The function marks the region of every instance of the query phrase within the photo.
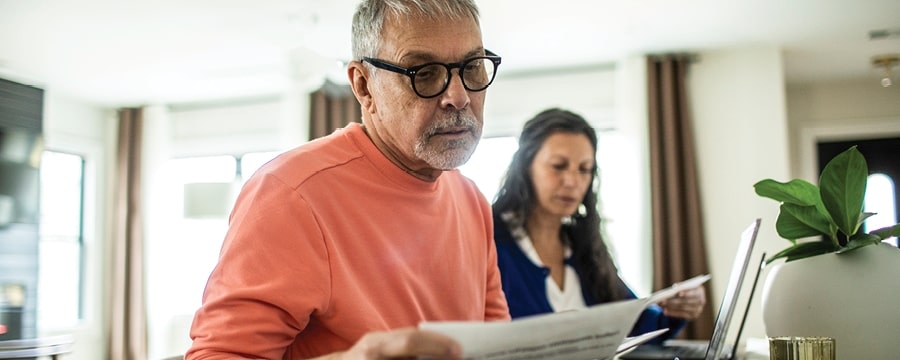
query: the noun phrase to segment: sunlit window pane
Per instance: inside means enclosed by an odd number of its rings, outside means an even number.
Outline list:
[[[877,214],[867,219],[864,224],[864,231],[868,232],[896,224],[897,220],[896,212],[895,195],[896,190],[894,181],[889,177],[883,174],[874,174],[869,176],[867,184],[864,207],[865,211]],[[889,239],[890,243],[896,243],[894,239]]]
[[[80,156],[47,151],[43,153],[41,169],[41,212],[40,231],[42,235],[73,235],[77,237],[81,233],[82,182],[83,162]]]
[[[254,172],[267,162],[276,157],[281,152],[258,152],[254,153],[250,153],[244,154],[241,158],[241,169],[242,181],[244,182],[251,177]]]
[[[160,297],[158,303],[163,313],[175,313],[192,312],[199,303],[200,293],[217,257],[227,224],[227,218],[233,206],[235,194],[235,179],[237,160],[233,155],[172,159],[165,166],[166,191],[160,195],[165,217],[159,220],[168,226],[164,229],[157,229],[155,233],[159,236],[148,249],[153,254],[149,265],[154,271],[150,273],[151,287],[159,286],[161,290],[183,294],[184,298]],[[174,262],[185,266],[172,267]]]
[[[234,186],[237,162],[235,157],[227,155],[176,159],[171,161],[168,166],[173,176],[173,182],[176,188],[176,197],[181,199],[175,203],[180,205],[183,218],[189,220],[224,220],[230,212],[235,195]]]
[[[190,340],[188,333],[191,316],[199,307],[206,281],[217,260],[227,226],[228,216],[233,206],[236,186],[237,158],[229,155],[172,159],[166,162],[158,175],[160,182],[152,197],[147,240],[145,244],[146,254],[147,303],[150,350],[151,354],[160,351],[167,355],[184,352]]]
[[[236,163],[235,157],[231,156],[210,156],[208,157],[202,157],[184,158],[172,160],[169,165],[173,176],[184,183],[221,182],[230,182],[234,179]]]
[[[38,300],[38,323],[41,328],[49,329],[75,326],[80,317],[82,260],[82,225],[83,177],[84,161],[80,156],[49,151],[45,151],[42,157],[41,170],[41,206],[39,258]]]
[[[467,163],[459,168],[462,174],[473,180],[490,203],[494,200],[502,179],[509,165],[513,155],[518,148],[517,138],[510,136],[508,137],[498,137],[481,139],[475,151]]]

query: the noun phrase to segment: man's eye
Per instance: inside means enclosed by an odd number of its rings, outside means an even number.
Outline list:
[[[480,71],[483,67],[483,62],[479,61],[471,61],[466,64],[466,65],[464,69],[465,72],[476,72]]]
[[[446,76],[446,69],[442,66],[436,64],[432,64],[422,68],[417,71],[415,75],[417,81],[433,81],[436,79],[441,79]]]

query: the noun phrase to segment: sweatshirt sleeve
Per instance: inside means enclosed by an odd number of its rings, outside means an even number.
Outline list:
[[[185,359],[281,358],[299,332],[306,327],[312,314],[326,310],[330,294],[330,275],[328,253],[313,212],[296,192],[277,178],[265,176],[248,183],[240,195],[230,220],[231,224],[225,238],[218,263],[211,274],[204,292],[202,305],[195,315],[190,333],[193,343],[186,355]]]

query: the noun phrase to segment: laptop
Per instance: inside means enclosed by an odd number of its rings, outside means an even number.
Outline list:
[[[738,298],[750,261],[752,251],[759,229],[761,219],[755,219],[742,233],[736,256],[726,289],[720,305],[711,339],[707,341],[690,341],[675,340],[667,342],[662,345],[656,344],[644,344],[618,357],[624,360],[653,360],[657,359],[706,360],[734,359],[737,346],[741,335],[753,295],[765,258],[765,253],[761,258],[744,312],[736,339],[732,346],[725,346],[725,337],[734,314]]]

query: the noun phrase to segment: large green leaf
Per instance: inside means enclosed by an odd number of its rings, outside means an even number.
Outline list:
[[[767,260],[767,264],[772,262],[780,258],[786,258],[786,262],[804,258],[833,252],[838,249],[833,244],[823,241],[814,241],[812,242],[808,242],[798,243],[776,254]]]
[[[900,237],[900,223],[892,226],[879,229],[871,231],[870,234],[877,236],[882,240],[892,237]]]
[[[858,234],[851,238],[846,246],[837,251],[837,253],[845,253],[865,246],[872,245],[880,243],[882,239],[876,235],[870,234]]]
[[[765,179],[754,184],[754,188],[757,194],[783,203],[806,206],[814,205],[830,224],[832,221],[827,210],[823,204],[818,187],[802,179],[795,179],[786,183],[782,183],[771,179]]]
[[[758,195],[772,199],[781,202],[805,206],[814,205],[820,201],[819,189],[814,185],[802,179],[795,179],[786,183],[782,183],[771,179],[765,179],[754,184],[755,191]]]
[[[819,185],[822,202],[836,225],[843,233],[849,236],[855,234],[858,229],[865,194],[868,172],[866,161],[857,148],[853,146],[832,159],[824,168],[820,177]]]
[[[831,221],[814,206],[801,206],[787,203],[783,203],[780,208],[780,212],[776,222],[776,229],[779,235],[786,239],[793,240],[807,237],[824,235],[834,239]]]

